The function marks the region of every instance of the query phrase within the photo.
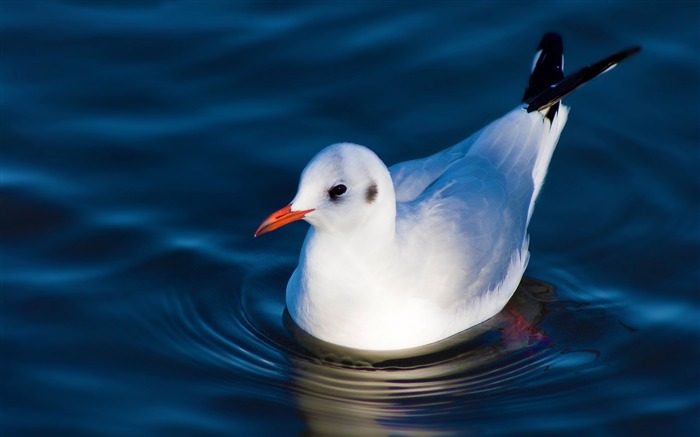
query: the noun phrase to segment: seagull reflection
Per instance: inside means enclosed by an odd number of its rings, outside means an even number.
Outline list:
[[[315,339],[296,326],[287,313],[284,324],[305,351],[291,355],[293,370],[292,391],[296,394],[299,408],[306,421],[308,436],[442,436],[455,435],[455,428],[464,433],[464,414],[485,397],[497,394],[515,379],[543,367],[552,344],[546,333],[537,327],[547,314],[547,303],[555,300],[553,286],[525,278],[510,303],[502,312],[488,321],[436,344],[401,351],[387,352],[366,351],[343,348]]]

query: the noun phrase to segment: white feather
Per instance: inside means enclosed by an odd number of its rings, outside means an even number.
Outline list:
[[[287,305],[291,316],[300,327],[317,338],[348,347],[376,350],[396,350],[435,342],[482,322],[499,312],[512,296],[525,270],[528,259],[527,226],[553,151],[566,120],[568,109],[562,106],[552,124],[539,112],[529,113],[520,106],[455,146],[426,158],[397,164],[388,169],[375,154],[365,147],[346,143],[330,146],[319,153],[304,169],[297,195],[291,205],[293,211],[315,209],[304,217],[312,226],[305,241],[299,263],[287,286]],[[347,184],[348,190],[341,200],[328,200],[328,189],[339,183]],[[367,202],[366,188],[375,183],[379,192],[373,202]]]

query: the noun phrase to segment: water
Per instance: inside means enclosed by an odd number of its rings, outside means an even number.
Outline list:
[[[191,2],[5,2],[0,3],[2,98],[0,184],[2,256],[2,435],[410,435],[556,435],[585,431],[591,436],[700,434],[700,213],[699,96],[700,39],[697,3],[433,3],[361,2],[342,4]],[[369,145],[389,164],[429,154],[455,143],[513,107],[523,91],[534,48],[546,30],[559,30],[564,36],[569,72],[621,48],[640,43],[643,52],[566,100],[573,108],[532,220],[530,276],[506,311],[443,353],[395,360],[373,357],[351,357],[311,344],[284,325],[284,285],[296,262],[306,226],[298,224],[254,240],[251,233],[268,213],[286,204],[294,194],[298,174],[311,156],[326,144],[347,140]]]

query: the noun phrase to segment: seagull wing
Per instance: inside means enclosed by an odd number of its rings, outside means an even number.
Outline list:
[[[464,277],[463,293],[443,297],[446,304],[453,300],[469,301],[475,299],[483,299],[504,304],[516,286],[509,283],[512,278],[519,280],[526,266],[528,255],[527,227],[534,203],[560,132],[566,120],[568,108],[562,106],[552,122],[541,113],[528,113],[522,106],[515,109],[457,145],[427,158],[398,164],[390,168],[395,186],[399,219],[414,223],[413,232],[422,233],[442,242],[439,246],[454,256]],[[493,295],[503,292],[503,297]]]

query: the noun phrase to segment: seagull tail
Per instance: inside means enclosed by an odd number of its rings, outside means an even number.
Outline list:
[[[545,34],[541,40],[533,61],[531,73],[522,101],[526,103],[547,91],[564,79],[563,66],[564,62],[563,55],[563,43],[560,34],[550,32]],[[541,108],[541,111],[547,109],[545,115],[551,122],[559,109],[559,103],[558,100],[545,107]],[[528,112],[531,112],[531,106],[528,106]]]
[[[530,83],[523,99],[528,112],[548,110],[547,117],[551,120],[557,109],[562,98],[568,95],[584,84],[615,67],[618,63],[640,51],[640,46],[632,47],[613,54],[593,64],[587,66],[563,79],[563,70],[559,67],[558,74],[562,75],[558,81],[546,82],[555,76],[556,62],[545,58],[548,47],[550,52],[556,55],[556,46],[561,51],[561,37],[556,34],[549,33],[544,36],[540,45],[540,50],[536,55],[532,74],[530,78]]]

